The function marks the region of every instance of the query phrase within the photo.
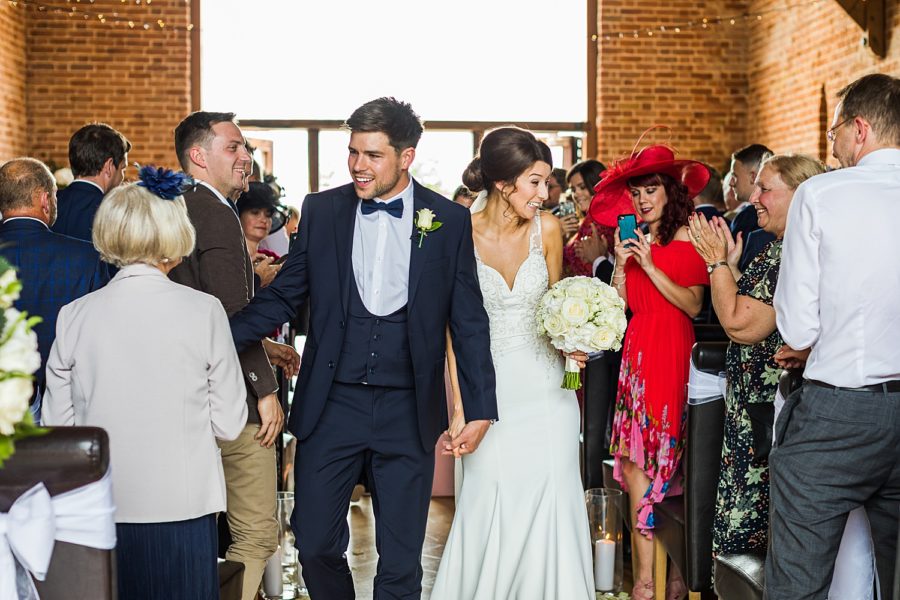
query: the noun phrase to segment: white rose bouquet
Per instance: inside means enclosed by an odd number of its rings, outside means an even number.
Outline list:
[[[552,346],[566,353],[578,351],[589,353],[620,349],[627,323],[624,310],[625,304],[614,289],[596,278],[580,276],[561,279],[546,292],[539,303],[537,316],[539,327],[549,336]],[[576,390],[581,387],[580,370],[576,361],[567,358],[562,388]]]
[[[39,317],[30,317],[12,307],[13,302],[18,299],[22,285],[10,264],[0,257],[0,467],[14,453],[16,440],[42,433],[44,430],[34,425],[29,408],[29,401],[33,395],[32,374],[41,366],[36,334],[32,330],[33,325],[40,321]]]

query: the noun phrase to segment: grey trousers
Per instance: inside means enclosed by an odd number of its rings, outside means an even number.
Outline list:
[[[849,512],[860,505],[865,507],[871,526],[876,552],[876,562],[883,600],[892,600],[900,511],[900,393],[887,394],[828,389],[808,383],[788,398],[776,424],[775,446],[769,457],[770,479],[770,541],[766,564],[766,599],[771,600],[824,600],[827,596],[842,535]]]

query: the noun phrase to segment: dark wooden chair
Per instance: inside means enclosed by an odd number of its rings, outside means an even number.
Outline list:
[[[16,452],[0,471],[0,512],[7,512],[18,497],[38,483],[43,483],[52,497],[100,480],[106,472],[109,464],[109,442],[107,434],[103,429],[92,427],[60,427],[51,429],[46,435],[29,438],[16,443]],[[111,600],[117,598],[114,550],[101,550],[56,540],[46,579],[35,583],[42,600],[68,600],[74,598],[89,598],[93,600]]]

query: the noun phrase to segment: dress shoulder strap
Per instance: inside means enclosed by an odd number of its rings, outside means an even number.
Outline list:
[[[541,228],[542,224],[542,214],[539,210],[533,219],[532,229],[530,239],[530,251],[539,251],[542,253],[543,249]]]

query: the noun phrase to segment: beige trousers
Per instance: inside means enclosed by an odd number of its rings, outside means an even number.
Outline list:
[[[227,506],[227,518],[233,541],[226,554],[228,560],[244,563],[245,569],[243,579],[242,600],[254,600],[259,589],[267,559],[274,553],[277,547],[278,529],[276,517],[276,463],[275,448],[263,448],[254,437],[259,432],[260,424],[248,423],[237,439],[231,442],[219,441],[226,484]]]

